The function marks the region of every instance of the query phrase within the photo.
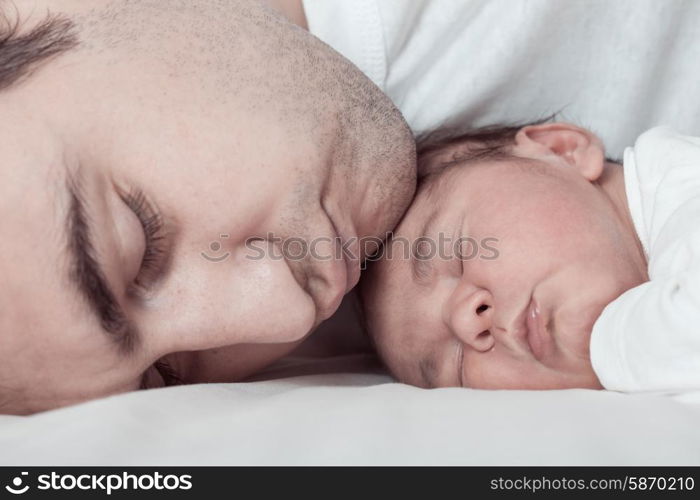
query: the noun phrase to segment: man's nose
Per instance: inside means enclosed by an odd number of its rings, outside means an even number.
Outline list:
[[[165,352],[202,350],[242,344],[284,344],[299,341],[311,331],[316,319],[314,303],[311,297],[298,285],[284,259],[267,256],[256,260],[248,258],[246,252],[233,250],[227,259],[217,262],[191,256],[171,277],[160,297],[154,303],[147,327],[150,334],[158,344],[157,348]]]
[[[461,341],[478,351],[483,352],[490,350],[496,342],[492,331],[492,322],[494,310],[493,303],[493,298],[490,292],[484,289],[470,286],[467,290],[458,288],[447,303],[444,313],[445,322],[455,336]]]

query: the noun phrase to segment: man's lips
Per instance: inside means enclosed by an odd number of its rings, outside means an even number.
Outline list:
[[[311,269],[308,288],[316,306],[317,319],[315,327],[322,321],[333,315],[339,307],[344,296],[348,278],[345,263],[338,259],[333,258],[325,262],[318,262],[310,264]]]
[[[360,260],[359,256],[356,258],[351,258],[347,255],[343,255],[343,259],[346,267],[346,274],[347,278],[345,292],[347,293],[358,284],[361,275]],[[356,242],[357,238],[353,236],[347,237],[341,233],[340,236],[340,240],[343,248],[348,248],[352,255],[356,255],[359,251],[359,243]]]
[[[339,307],[344,295],[358,283],[360,276],[359,258],[350,258],[356,256],[359,249],[357,238],[347,225],[340,225],[331,214],[325,211],[332,228],[333,254],[330,259],[316,262],[310,264],[316,269],[317,275],[326,285],[322,287],[310,287],[314,290],[311,294],[317,306],[317,315],[319,322],[329,318]],[[342,249],[346,248],[349,254]]]
[[[340,253],[343,262],[346,268],[346,279],[345,294],[356,286],[359,281],[361,272],[360,265],[360,243],[356,235],[355,231],[350,228],[348,224],[343,224],[339,222],[327,211],[328,217],[331,222],[337,240],[341,246]]]

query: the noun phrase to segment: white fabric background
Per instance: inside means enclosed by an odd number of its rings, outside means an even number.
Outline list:
[[[303,0],[310,31],[350,59],[392,98],[416,133],[431,130],[443,124],[472,127],[534,120],[561,111],[560,118],[591,129],[602,138],[612,156],[617,157],[644,131],[657,125],[668,125],[687,135],[700,135],[700,1],[685,0]]]
[[[686,404],[667,397],[632,395],[584,390],[530,392],[453,389],[425,390],[394,383],[383,375],[314,375],[310,376],[245,384],[196,385],[130,393],[29,417],[0,416],[0,465],[120,465],[293,464],[399,464],[614,465],[687,464],[700,465],[700,394],[685,394]]]

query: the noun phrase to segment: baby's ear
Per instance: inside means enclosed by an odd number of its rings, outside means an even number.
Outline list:
[[[591,182],[597,180],[603,172],[605,161],[605,152],[603,144],[594,134],[587,130],[567,123],[546,123],[548,124],[533,125],[524,127],[516,134],[514,155],[546,160],[554,155],[570,166],[575,167],[582,176]]]

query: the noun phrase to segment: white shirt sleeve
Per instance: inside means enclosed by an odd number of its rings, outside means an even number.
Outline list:
[[[624,391],[681,391],[700,388],[700,139],[682,136],[662,127],[643,134],[625,154],[625,181],[630,212],[649,260],[649,281],[626,292],[606,307],[594,326],[591,337],[590,351],[593,368],[605,389]]]
[[[700,265],[679,275],[651,281],[628,291],[607,307],[595,325],[591,341],[592,366],[606,389],[622,391],[675,391],[700,389]]]

